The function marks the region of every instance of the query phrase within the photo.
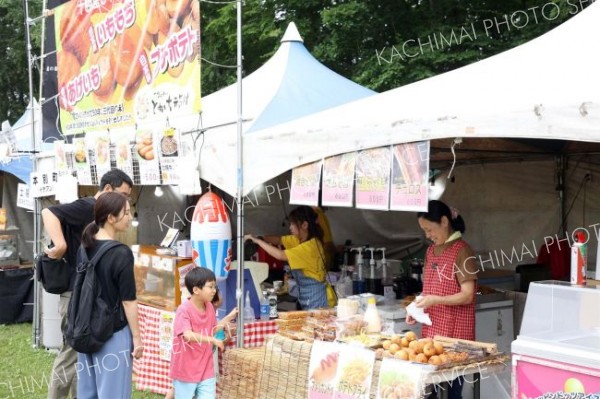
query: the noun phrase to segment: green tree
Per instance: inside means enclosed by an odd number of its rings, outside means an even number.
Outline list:
[[[294,21],[298,27],[307,47],[318,59],[337,72],[361,84],[380,92],[461,67],[519,45],[544,33],[581,11],[582,5],[566,0],[557,0],[541,4],[536,0],[512,0],[500,1],[478,0],[372,0],[288,1],[266,0],[248,0],[244,3],[243,36],[244,74],[250,73],[263,64],[279,46],[279,39],[289,22]],[[235,40],[236,18],[234,5],[203,4],[203,57],[210,61],[235,65]],[[235,81],[235,70],[216,67],[205,62],[203,66],[203,93],[206,95]]]
[[[17,0],[0,0],[0,57],[1,61],[0,66],[0,121],[9,120],[12,124],[21,116],[29,101],[29,87],[27,47],[25,31],[24,2]],[[33,55],[39,55],[41,27],[37,24],[32,27],[31,39]],[[40,14],[41,6],[41,1],[33,0],[29,2],[30,17],[35,18]],[[34,69],[34,93],[38,93],[39,85],[39,69]]]
[[[321,62],[346,77],[377,91],[384,91],[457,68],[488,57],[528,41],[551,29],[579,12],[591,1],[553,0],[542,4],[537,0],[274,0],[245,0],[243,7],[243,73],[247,75],[263,65],[279,47],[279,41],[290,21],[296,23],[307,47]],[[0,66],[0,119],[14,122],[28,103],[29,95],[23,4],[20,0],[0,0],[0,56],[4,61]],[[202,2],[202,91],[205,96],[236,81],[236,3]],[[40,23],[32,28],[32,54],[39,55]],[[40,14],[41,0],[31,0],[29,4],[32,18]],[[39,71],[36,67],[33,78],[38,81]],[[38,83],[33,86],[37,94]]]

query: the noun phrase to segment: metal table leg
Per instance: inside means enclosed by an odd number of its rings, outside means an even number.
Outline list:
[[[475,373],[474,374],[474,399],[480,399],[480,381],[481,377],[479,372]]]
[[[440,384],[440,388],[438,391],[438,399],[448,399],[448,392],[450,387],[449,382],[444,382]]]

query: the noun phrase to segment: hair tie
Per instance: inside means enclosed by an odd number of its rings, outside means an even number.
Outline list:
[[[450,207],[452,220],[456,220],[459,215],[459,211],[458,209],[454,207]]]

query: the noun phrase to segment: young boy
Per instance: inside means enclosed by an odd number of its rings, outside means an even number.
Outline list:
[[[222,350],[224,349],[224,342],[215,338],[213,334],[218,329],[235,318],[237,314],[237,308],[233,309],[217,326],[215,309],[211,302],[217,290],[215,274],[208,269],[200,267],[191,270],[185,277],[185,285],[191,295],[189,299],[180,305],[176,312],[174,324],[174,335],[170,371],[170,376],[173,380],[176,399],[192,399],[192,397],[207,399],[216,397],[216,381],[213,360],[213,345]]]

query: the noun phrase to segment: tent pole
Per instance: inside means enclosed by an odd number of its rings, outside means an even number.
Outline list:
[[[565,218],[566,201],[565,190],[566,157],[564,155],[556,156],[557,181],[557,188],[559,192],[560,210],[560,224],[558,234],[559,237],[563,238],[566,233],[567,227],[567,222]]]
[[[27,46],[28,66],[29,94],[29,102],[31,109],[31,138],[33,154],[33,171],[37,170],[37,157],[36,128],[35,111],[33,87],[33,58],[31,53],[32,49],[30,33],[30,27],[33,23],[29,15],[29,8],[28,0],[24,0],[25,30]],[[34,301],[32,337],[32,346],[35,348],[39,347],[40,339],[40,310],[39,304],[40,300],[39,295],[40,291],[36,275],[34,278]],[[40,252],[40,231],[39,221],[40,211],[40,203],[37,197],[34,203],[34,213],[33,222],[34,240],[33,244],[34,258]]]
[[[242,348],[244,340],[244,320],[243,316],[244,312],[244,257],[243,198],[243,160],[242,113],[242,1],[238,0],[237,3],[237,191],[236,195],[237,209],[237,280],[236,295],[238,311],[236,347]]]

